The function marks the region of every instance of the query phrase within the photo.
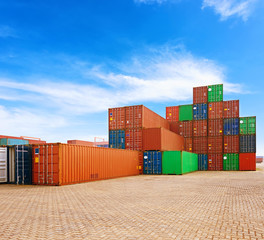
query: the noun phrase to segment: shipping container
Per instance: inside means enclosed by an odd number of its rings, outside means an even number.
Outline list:
[[[208,152],[208,138],[206,137],[194,137],[193,140],[193,152],[199,154],[207,154]]]
[[[208,102],[216,102],[223,101],[223,84],[218,84],[220,85],[212,85],[208,86]]]
[[[223,112],[223,117],[226,118],[239,118],[239,100],[231,100],[229,101],[224,101],[223,104],[224,111]]]
[[[240,120],[240,133],[241,135],[256,134],[256,117],[241,117]]]
[[[138,165],[139,174],[143,174],[143,151],[138,151],[139,155],[139,167]]]
[[[239,118],[231,118],[227,119],[224,119],[224,135],[238,135],[239,133]]]
[[[87,146],[92,146],[90,147],[94,146],[94,142],[79,140],[67,140],[67,143],[70,144],[80,145]]]
[[[240,138],[240,153],[256,153],[256,135],[241,135]]]
[[[172,122],[179,121],[179,106],[172,106],[170,107],[166,107],[166,117],[167,121]]]
[[[200,171],[204,171],[208,170],[208,155],[206,154],[198,154],[198,170]]]
[[[239,154],[235,153],[227,153],[229,154],[224,154],[223,157],[223,170],[230,171],[238,171],[239,169]]]
[[[109,108],[108,111],[109,126],[109,130],[125,129],[125,107],[119,107],[117,108]]]
[[[233,136],[224,136],[224,153],[239,153],[239,136],[235,135]]]
[[[250,171],[256,171],[256,153],[240,153],[239,156],[239,170],[241,171],[245,170]]]
[[[184,138],[184,151],[191,152],[193,152],[192,141],[193,143],[193,138]]]
[[[208,103],[208,119],[222,119],[223,117],[223,102],[211,102],[213,103]]]
[[[130,176],[139,174],[139,153],[136,151],[131,151],[119,149],[103,148],[57,143],[53,144],[39,145],[33,145],[33,184],[42,185],[63,185],[79,183],[121,177]]]
[[[179,135],[185,137],[192,137],[193,121],[181,121],[179,124]]]
[[[184,149],[184,140],[182,136],[175,134],[175,133],[163,128],[150,128],[146,129],[143,129],[143,151],[153,150],[164,151],[176,151],[176,150],[180,151]]]
[[[208,88],[207,86],[204,86],[200,87],[194,87],[193,90],[193,102],[194,104],[201,103],[207,103],[208,99]]]
[[[162,153],[159,151],[148,151],[144,152],[144,168],[143,173],[146,174],[162,174]]]
[[[139,128],[140,129],[126,129],[125,132],[125,149],[132,150],[142,151],[143,149],[143,129]]]
[[[7,160],[7,148],[5,147],[0,147],[0,183],[7,183],[8,179],[7,171],[8,167]]]
[[[203,103],[199,104],[194,104],[193,107],[193,120],[203,120],[207,119],[207,105],[206,103]]]
[[[126,129],[141,128],[155,128],[162,127],[168,129],[169,129],[169,122],[165,119],[156,113],[152,111],[146,107],[142,105],[138,105],[134,106],[131,106],[125,107],[125,114],[126,118],[125,127]]]
[[[213,153],[215,154],[208,154],[208,170],[213,171],[222,171],[223,169],[223,154]]]
[[[171,131],[177,134],[180,134],[180,132],[179,128],[180,122],[170,122],[170,131]]]
[[[180,106],[179,107],[179,120],[182,121],[189,121],[193,120],[193,105],[182,105]]]
[[[109,133],[109,148],[124,149],[125,149],[125,131],[123,130],[110,130]]]
[[[211,119],[209,120],[208,121],[208,136],[223,136],[223,119]]]
[[[223,153],[223,138],[222,136],[218,136],[216,137],[208,137],[208,154],[218,153],[220,153],[218,154]]]
[[[263,161],[263,156],[256,156],[256,163],[262,163]]]
[[[183,151],[164,151],[162,155],[162,173],[165,174],[173,174],[180,175],[198,170],[198,156],[197,154]]]
[[[193,137],[196,137],[207,136],[207,120],[195,120],[197,121],[193,121]]]
[[[24,184],[31,185],[32,183],[32,146],[30,145],[18,145],[14,146],[9,146],[7,147],[8,153],[8,183],[22,184],[23,186]]]
[[[7,138],[4,138],[0,139],[0,145],[4,146],[15,145],[25,145],[29,144],[28,140],[21,139]]]

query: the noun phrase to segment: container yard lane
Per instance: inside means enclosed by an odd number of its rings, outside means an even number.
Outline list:
[[[264,239],[264,190],[263,186],[264,168],[263,164],[257,164],[257,171],[239,171],[233,172],[221,171],[195,172],[180,176],[172,175],[143,175],[57,187],[53,186],[16,185],[6,184],[0,184],[0,239],[81,239]]]

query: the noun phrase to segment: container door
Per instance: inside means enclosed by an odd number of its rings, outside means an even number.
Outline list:
[[[143,163],[143,173],[146,174],[147,174],[148,170],[148,152],[144,152]]]
[[[8,178],[8,182],[11,183],[15,183],[15,179],[16,179],[15,175],[16,173],[15,168],[16,170],[15,155],[15,147],[8,147],[8,176],[9,174]]]
[[[1,147],[0,150],[0,183],[6,183],[7,181],[7,148],[5,147]]]

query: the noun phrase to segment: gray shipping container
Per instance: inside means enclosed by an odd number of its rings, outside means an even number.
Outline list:
[[[7,183],[8,179],[7,174],[7,148],[5,147],[0,147],[0,183]]]
[[[240,153],[255,153],[256,151],[256,135],[241,135],[240,138]]]

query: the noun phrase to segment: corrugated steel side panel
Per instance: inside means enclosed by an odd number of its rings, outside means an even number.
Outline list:
[[[8,170],[7,157],[7,148],[5,147],[0,147],[0,183],[7,183],[8,179],[7,168]]]
[[[132,150],[142,151],[143,149],[143,132],[142,128],[138,128],[140,129],[126,129],[125,132],[125,149]]]
[[[239,100],[231,100],[229,101],[224,101],[223,104],[224,111],[223,112],[223,117],[226,118],[239,118]]]
[[[181,155],[181,151],[166,151],[162,153],[162,174],[182,174],[182,160],[181,162],[182,157]]]
[[[217,85],[209,85],[208,88],[208,102],[212,102],[223,101],[223,84],[219,84]]]
[[[193,121],[181,121],[179,124],[179,135],[185,137],[192,137]]]
[[[67,140],[67,143],[70,144],[80,145],[87,146],[94,146],[94,142],[87,141],[77,140]],[[38,143],[41,144],[46,144],[44,143]]]
[[[208,168],[208,155],[206,154],[198,154],[198,170],[202,171],[206,171]]]
[[[189,172],[198,171],[198,156],[197,154],[188,152],[182,151],[182,174],[189,173]]]
[[[21,139],[13,138],[4,138],[0,139],[0,145],[6,145],[4,146],[11,145],[9,146],[16,145],[27,145],[30,143],[28,142],[30,141]]]
[[[209,120],[208,121],[208,136],[223,136],[223,119],[211,119]]]
[[[138,167],[139,163],[139,153],[136,151],[129,151],[116,149],[100,148],[76,145],[60,144],[46,144],[48,145],[34,146],[33,157],[33,183],[40,185],[62,185],[78,183],[127,176],[138,175],[139,173]]]
[[[193,90],[193,102],[194,104],[201,103],[207,103],[208,99],[208,88],[207,86],[204,86],[200,87],[194,87]]]
[[[110,130],[109,133],[109,146],[110,148],[125,149],[125,131],[123,130]]]
[[[206,137],[194,137],[193,140],[193,152],[199,154],[207,154],[208,152],[208,138]]]
[[[184,141],[183,137],[163,128],[151,128],[147,129],[143,129],[143,150],[146,151],[150,150],[167,151],[174,151],[179,150],[179,151],[183,150],[184,146]]]
[[[207,136],[207,120],[195,120],[197,121],[193,121],[193,137],[196,137]]]
[[[223,154],[217,154],[213,153],[215,154],[208,154],[208,170],[213,171],[219,171],[223,170]]]
[[[181,122],[170,122],[170,131],[171,131],[179,135],[180,133],[179,127],[180,123]]]
[[[203,103],[199,104],[194,104],[193,107],[193,120],[203,120],[207,119],[207,105],[206,103]]]
[[[167,121],[171,122],[174,121],[179,121],[179,106],[169,106],[171,107],[166,107],[166,117]]]
[[[256,135],[241,135],[240,138],[240,153],[255,153],[256,151]]]
[[[208,103],[208,119],[219,119],[223,118],[223,102],[212,102]]]
[[[233,135],[235,136],[224,136],[224,153],[239,153],[239,136]]]
[[[184,151],[191,152],[193,152],[193,138],[184,138]]]
[[[159,151],[148,151],[144,152],[144,169],[143,173],[146,174],[162,174],[162,153]]]
[[[241,171],[245,170],[252,171],[256,171],[256,154],[254,153],[240,153],[239,156],[239,170]]]
[[[238,135],[239,133],[239,118],[231,118],[227,119],[224,119],[224,135]]]
[[[112,108],[108,109],[109,128],[109,130],[124,129],[125,127],[125,108],[123,107],[119,107],[117,108]]]
[[[139,174],[143,174],[143,151],[139,151],[139,167],[138,165]]]
[[[223,137],[219,136],[215,137],[208,137],[208,154],[218,153],[220,153],[218,154],[223,153]]]

